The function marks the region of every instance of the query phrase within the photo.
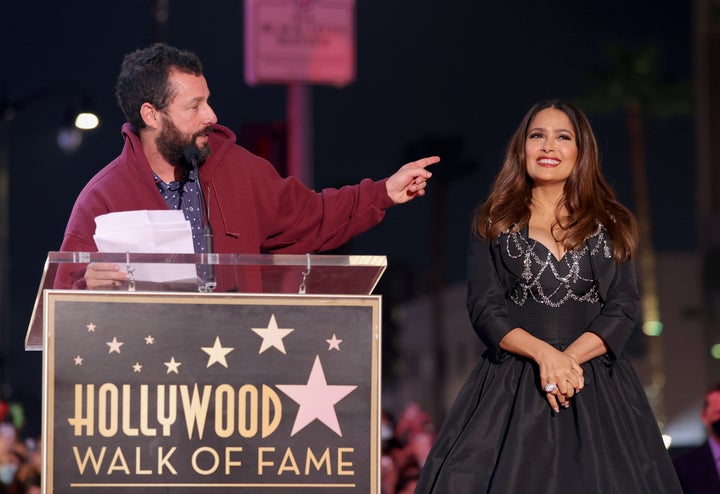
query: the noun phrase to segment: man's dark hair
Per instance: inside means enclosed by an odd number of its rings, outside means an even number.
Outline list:
[[[168,80],[171,69],[202,76],[203,70],[201,62],[197,55],[189,51],[183,51],[162,43],[156,43],[148,47],[126,55],[122,63],[115,89],[116,99],[126,118],[136,132],[146,126],[140,115],[140,108],[145,102],[149,102],[159,110],[164,109],[170,102],[173,96]]]

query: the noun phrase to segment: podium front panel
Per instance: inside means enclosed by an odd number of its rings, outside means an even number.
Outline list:
[[[217,492],[279,493],[302,492],[343,493],[379,493],[380,296],[349,296],[217,294],[46,290],[44,304],[44,492],[126,493],[131,492],[210,493]]]

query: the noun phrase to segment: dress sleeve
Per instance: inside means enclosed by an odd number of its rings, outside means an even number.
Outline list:
[[[519,326],[517,322],[509,316],[506,297],[507,290],[502,285],[488,242],[472,232],[469,243],[467,270],[468,285],[467,298],[467,307],[474,330],[491,353],[493,360],[500,361],[505,353],[499,346],[500,342],[509,331]]]
[[[616,269],[607,293],[603,301],[603,307],[599,315],[590,324],[586,330],[596,334],[604,340],[612,357],[617,357],[624,349],[626,344],[634,329],[640,313],[640,304],[634,263],[630,261],[623,261]]]

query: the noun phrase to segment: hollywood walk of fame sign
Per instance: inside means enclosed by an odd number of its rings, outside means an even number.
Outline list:
[[[210,493],[215,492],[281,493],[298,492],[347,493],[378,493],[378,466],[380,300],[379,296],[270,295],[78,291],[52,290],[45,292],[44,372],[45,422],[45,470],[42,474],[47,492],[127,493],[132,492]]]

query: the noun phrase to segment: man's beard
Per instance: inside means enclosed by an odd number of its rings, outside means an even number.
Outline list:
[[[184,157],[184,151],[188,145],[194,145],[199,134],[202,133],[212,132],[212,128],[207,128],[202,132],[193,134],[192,136],[186,138],[167,116],[163,115],[163,127],[160,134],[156,140],[158,150],[163,158],[169,163],[176,167],[192,168],[192,164],[187,162]],[[200,149],[199,164],[202,164],[206,160],[210,153],[210,149],[209,144]]]

